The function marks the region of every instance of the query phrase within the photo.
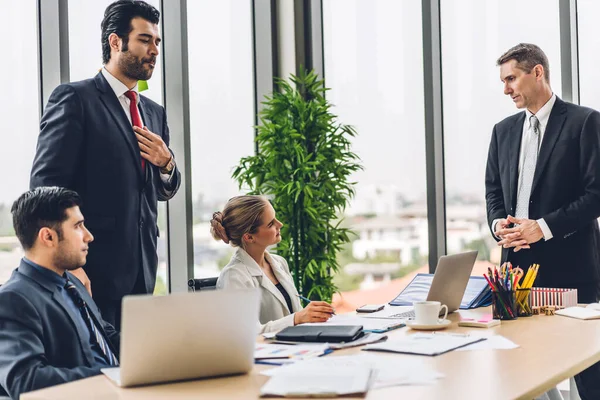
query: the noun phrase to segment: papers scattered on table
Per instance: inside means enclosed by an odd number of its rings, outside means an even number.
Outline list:
[[[310,323],[305,325],[362,325],[365,332],[371,332],[380,333],[405,326],[405,319],[376,319],[353,315],[335,315],[326,322],[322,323]]]
[[[363,337],[357,340],[351,342],[345,343],[332,343],[328,344],[332,350],[336,350],[353,347],[375,343],[387,340],[387,335],[379,333],[374,333],[365,333]]]
[[[382,343],[367,345],[363,350],[381,351],[421,355],[436,356],[467,345],[487,339],[483,337],[463,334],[443,333],[418,333]]]
[[[364,353],[346,356],[337,356],[307,360],[293,365],[270,369],[260,373],[267,376],[275,376],[281,373],[294,375],[297,371],[319,369],[324,369],[328,371],[334,371],[340,368],[348,368],[363,367],[370,368],[373,372],[371,389],[376,389],[393,386],[408,385],[426,385],[433,384],[444,375],[437,372],[417,358],[409,360],[380,355],[373,353]]]
[[[519,346],[510,340],[500,335],[494,335],[486,338],[487,340],[482,341],[471,344],[457,349],[457,351],[478,350],[505,350],[518,348]]]
[[[256,362],[270,363],[275,364],[285,364],[316,357],[324,355],[330,352],[328,344],[312,345],[305,345],[303,344],[293,345],[257,343],[255,347],[254,357]]]
[[[364,394],[368,391],[372,372],[370,368],[362,366],[341,366],[334,369],[324,367],[302,368],[298,368],[294,366],[277,369],[279,372],[275,375],[262,387],[260,392],[261,396],[309,397],[332,397],[340,395],[357,395]]]

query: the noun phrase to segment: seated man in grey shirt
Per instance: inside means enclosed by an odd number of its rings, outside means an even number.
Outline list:
[[[13,398],[17,400],[22,393],[99,374],[100,368],[118,366],[120,334],[111,326],[103,320],[96,305],[80,280],[69,271],[78,269],[85,264],[89,244],[93,239],[92,234],[85,228],[83,216],[79,208],[81,201],[77,193],[59,187],[39,187],[21,195],[12,206],[13,222],[16,234],[25,252],[23,259],[8,281],[0,287],[0,386]]]

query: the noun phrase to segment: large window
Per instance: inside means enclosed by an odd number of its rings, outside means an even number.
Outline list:
[[[0,148],[0,158],[7,167],[2,179],[2,189],[0,193],[0,284],[5,282],[10,276],[11,272],[17,267],[22,254],[21,248],[14,234],[10,209],[12,203],[18,196],[29,188],[29,178],[39,130],[39,102],[37,41],[36,22],[36,4],[32,1],[3,1],[3,22],[0,26],[0,36],[4,38],[18,38],[18,40],[5,40],[3,47],[5,60],[0,65],[0,86],[2,90],[0,101],[3,128],[0,132],[0,140],[3,144]]]
[[[190,76],[190,106],[193,219],[194,271],[195,278],[216,276],[227,263],[232,253],[232,247],[222,242],[216,242],[210,235],[210,220],[214,211],[221,210],[229,198],[239,194],[237,186],[231,178],[231,172],[241,158],[254,154],[254,96],[252,42],[252,1],[226,0],[199,0],[187,2],[188,34],[188,57]]]
[[[578,26],[579,64],[580,104],[600,111],[600,76],[597,71],[600,60],[600,55],[598,51],[600,47],[600,26],[597,26],[597,18],[600,13],[600,2],[592,0],[577,0],[577,7]]]
[[[69,54],[70,76],[71,81],[76,81],[94,77],[102,67],[101,24],[106,7],[115,0],[69,0],[68,6],[69,22]],[[166,239],[166,203],[159,201],[158,214],[158,223],[160,234],[158,241],[158,253],[159,263],[156,283],[155,294],[166,294],[168,290],[168,285]],[[142,91],[141,94],[162,105],[162,68],[161,57],[159,55],[154,73],[148,83],[148,90]],[[145,0],[160,11],[160,0]],[[161,54],[163,50],[161,45]]]
[[[600,11],[600,2],[592,0],[577,0],[579,56],[580,104],[600,111],[600,76],[598,73],[598,67],[600,60],[600,26],[597,21]]]
[[[502,53],[520,42],[534,43],[541,47],[549,58],[552,88],[557,95],[561,94],[560,50],[558,1],[532,0],[525,2],[517,0],[461,1],[443,0],[441,4],[444,131],[446,185],[447,245],[449,254],[468,249],[478,249],[480,258],[498,263],[500,251],[491,236],[486,220],[484,176],[490,139],[494,124],[518,111],[509,97],[503,94],[503,87],[496,61]]]
[[[356,127],[358,135],[353,141],[352,148],[361,158],[364,169],[351,178],[357,182],[355,196],[345,214],[346,224],[357,234],[341,256],[339,260],[343,270],[336,279],[343,296],[334,298],[337,309],[351,310],[365,303],[382,303],[392,300],[404,286],[410,273],[418,269],[427,272],[428,240],[426,198],[422,31],[421,0],[396,1],[324,0],[323,5],[325,67],[325,85],[330,88],[328,98],[335,106],[334,111],[339,117],[339,121]]]

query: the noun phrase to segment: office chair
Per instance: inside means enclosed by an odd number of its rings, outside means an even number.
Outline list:
[[[218,277],[211,277],[213,278],[191,279],[188,282],[188,286],[192,292],[197,291],[211,290],[215,290],[217,282]]]

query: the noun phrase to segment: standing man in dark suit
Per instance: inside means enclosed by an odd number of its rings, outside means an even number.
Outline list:
[[[81,201],[77,193],[63,188],[53,187],[39,187],[20,196],[12,206],[13,223],[16,234],[25,252],[25,256],[10,278],[0,289],[0,386],[15,400],[22,393],[99,374],[101,368],[118,366],[120,338],[114,328],[103,320],[97,307],[81,282],[70,272],[85,264],[89,245],[94,238],[84,225],[84,219],[79,208]]]
[[[92,282],[94,298],[106,320],[118,328],[120,324],[121,302],[123,295],[154,292],[157,269],[157,201],[167,201],[175,195],[180,183],[180,174],[176,166],[173,154],[169,149],[169,132],[164,108],[137,92],[137,81],[151,78],[157,60],[160,40],[158,25],[160,12],[143,1],[133,0],[118,0],[107,7],[101,26],[104,68],[92,79],[60,85],[52,93],[41,121],[41,128],[29,186],[61,186],[77,191],[83,199],[82,211],[86,216],[86,222],[95,235],[84,269]]]
[[[600,233],[597,220],[600,215],[600,112],[562,101],[551,91],[548,58],[538,46],[531,44],[519,44],[506,52],[497,61],[505,93],[511,97],[517,108],[526,110],[500,121],[493,129],[486,170],[486,197],[488,222],[495,237],[503,248],[503,258],[526,270],[533,263],[541,264],[535,286],[577,288],[579,303],[597,302],[600,297]],[[594,366],[575,377],[583,399],[600,398],[600,391],[595,383],[600,377],[598,366]]]

